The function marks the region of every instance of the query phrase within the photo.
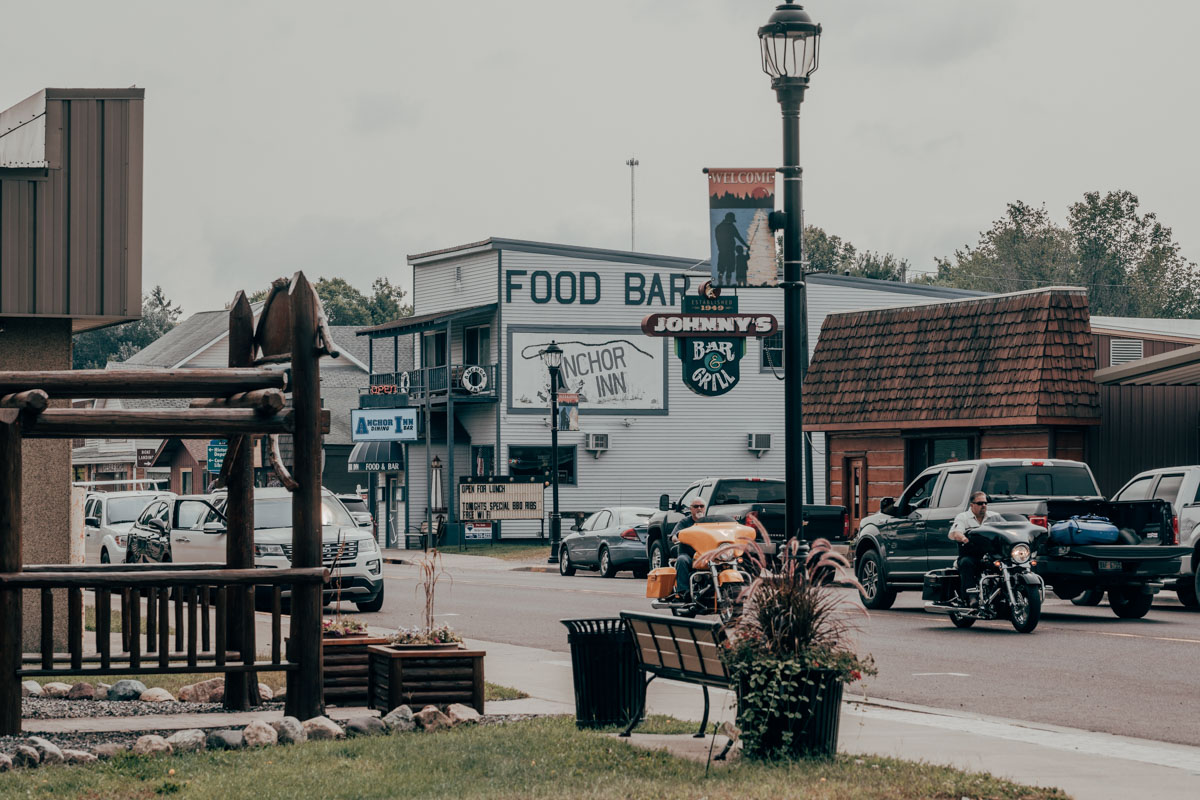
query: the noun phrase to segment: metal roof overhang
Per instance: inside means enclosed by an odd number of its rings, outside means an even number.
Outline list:
[[[1164,353],[1119,365],[1097,370],[1094,376],[1097,384],[1106,385],[1139,385],[1172,386],[1200,385],[1200,344]]]
[[[356,443],[347,460],[348,472],[375,471],[386,470],[386,465],[393,464],[399,464],[403,470],[404,458],[403,448],[400,443],[391,441],[372,441]]]
[[[495,312],[498,307],[498,303],[491,303],[458,310],[405,318],[375,326],[361,329],[356,332],[357,336],[368,336],[372,338],[391,337],[418,333],[439,328],[453,320]]]

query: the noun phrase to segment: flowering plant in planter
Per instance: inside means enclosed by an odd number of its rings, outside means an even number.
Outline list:
[[[388,638],[389,644],[397,645],[460,644],[463,640],[460,634],[452,630],[449,626],[443,624],[429,629],[424,629],[420,627],[400,628]]]
[[[422,624],[411,628],[398,628],[397,632],[388,638],[391,645],[439,645],[459,643],[463,641],[462,636],[445,624],[435,625],[434,607],[437,584],[441,578],[447,576],[438,550],[432,549],[418,564],[420,572],[420,579],[416,589],[424,594],[424,602],[422,612]]]
[[[738,688],[738,721],[747,755],[774,759],[799,755],[834,755],[836,745],[838,716],[843,685],[877,673],[871,656],[860,657],[852,648],[853,624],[848,615],[851,610],[866,614],[840,586],[857,586],[848,560],[833,550],[828,539],[815,540],[806,559],[800,560],[797,540],[790,541],[778,566],[771,565],[758,548],[750,549],[757,576],[742,594],[743,614],[733,621],[723,655]]]
[[[327,618],[322,621],[322,637],[337,638],[357,636],[364,636],[367,632],[367,624],[353,617],[348,616],[344,617],[339,616],[335,618]]]

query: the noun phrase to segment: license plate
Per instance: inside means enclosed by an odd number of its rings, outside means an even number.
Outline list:
[[[1099,570],[1120,570],[1122,566],[1121,562],[1117,561],[1099,561]]]

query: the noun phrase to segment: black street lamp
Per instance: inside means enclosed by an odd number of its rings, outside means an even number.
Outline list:
[[[787,537],[798,537],[801,559],[807,555],[808,545],[803,530],[804,486],[811,478],[811,455],[804,446],[802,384],[807,361],[806,283],[802,263],[802,170],[799,164],[799,112],[810,77],[817,68],[821,28],[802,7],[789,0],[776,8],[766,25],[759,28],[763,72],[770,76],[782,111],[783,127],[783,164],[779,171],[783,174],[784,234],[784,301],[785,443],[786,525]]]
[[[548,369],[550,378],[550,403],[551,453],[552,507],[550,517],[550,536],[551,550],[548,563],[557,563],[561,538],[561,518],[559,508],[559,471],[558,448],[558,417],[557,398],[559,382],[559,373],[563,357],[563,350],[552,341],[548,347],[539,354]]]

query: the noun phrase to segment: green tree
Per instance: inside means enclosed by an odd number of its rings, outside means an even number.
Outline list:
[[[1153,212],[1139,213],[1139,199],[1131,191],[1110,191],[1102,197],[1099,192],[1086,192],[1083,200],[1070,206],[1069,221],[1079,261],[1079,274],[1089,285],[1089,304],[1093,313],[1119,316],[1200,318],[1200,275],[1195,264],[1184,259],[1170,228],[1161,224]]]
[[[322,277],[315,283],[315,289],[321,301],[330,325],[357,325],[364,326],[381,324],[412,314],[412,305],[403,302],[408,292],[398,286],[394,286],[385,278],[378,278],[372,283],[370,296],[365,294],[341,278],[326,279]],[[269,291],[264,289],[254,293],[247,298],[251,303],[264,301]]]
[[[890,253],[883,254],[867,251],[859,252],[853,244],[814,226],[805,226],[803,233],[803,254],[807,272],[822,272],[904,282],[909,265],[907,260],[899,258]],[[781,246],[779,259],[783,257]]]
[[[73,336],[73,369],[104,368],[109,361],[124,361],[129,358],[173,328],[177,323],[181,310],[168,299],[160,286],[155,286],[153,290],[143,297],[142,319],[83,333]]]

